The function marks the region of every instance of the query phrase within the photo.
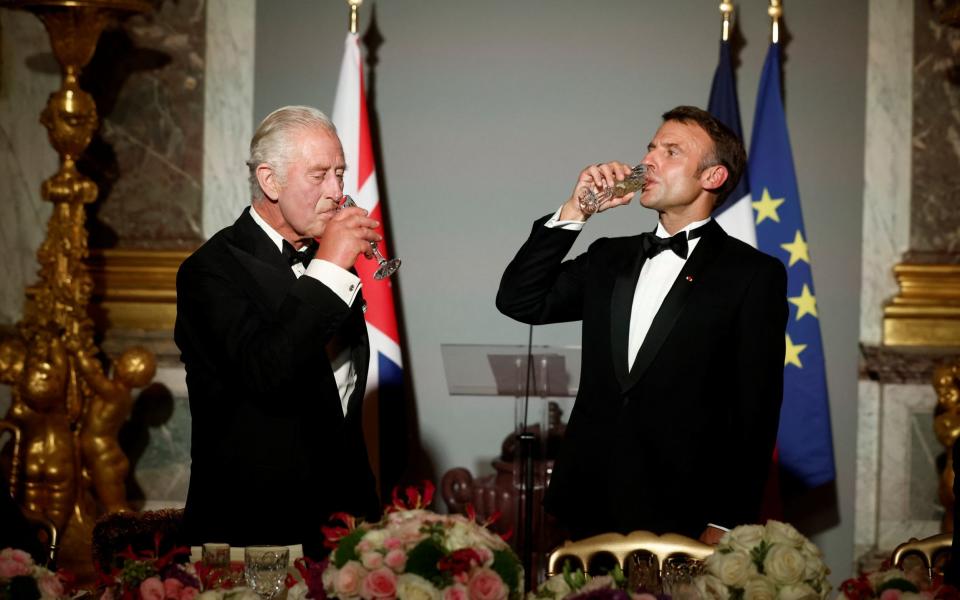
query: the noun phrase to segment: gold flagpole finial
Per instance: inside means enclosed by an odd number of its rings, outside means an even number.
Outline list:
[[[782,16],[782,8],[780,0],[770,0],[770,4],[768,8],[768,14],[771,18],[771,40],[774,44],[779,42],[779,21]]]
[[[732,2],[722,1],[719,6],[719,9],[722,15],[723,20],[722,27],[722,41],[729,41],[731,19],[734,8]]]
[[[362,4],[363,0],[346,0],[348,5],[350,6],[351,13],[350,18],[350,33],[355,34],[357,33],[358,25],[358,7]]]

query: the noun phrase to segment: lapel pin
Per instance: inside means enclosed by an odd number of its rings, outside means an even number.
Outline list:
[[[687,282],[691,283],[693,282],[693,278],[691,275],[687,275],[685,279],[686,279]]]

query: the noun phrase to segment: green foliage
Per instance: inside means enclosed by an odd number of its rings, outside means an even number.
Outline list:
[[[880,585],[877,591],[877,596],[881,595],[884,590],[891,589],[899,590],[902,592],[908,592],[917,593],[919,590],[914,584],[907,580],[902,578],[896,578],[887,581]]]
[[[157,575],[157,571],[152,561],[147,561],[126,559],[120,574],[120,577],[123,583],[129,585],[138,585],[147,578]]]
[[[493,553],[494,559],[491,569],[498,574],[508,589],[512,591],[518,589],[520,585],[520,575],[522,567],[514,553],[508,550],[495,550]]]
[[[764,574],[764,562],[767,554],[770,548],[770,544],[765,540],[761,540],[757,545],[750,550],[750,556],[757,569],[759,574]]]
[[[442,546],[434,537],[428,537],[423,540],[414,547],[408,554],[405,571],[409,573],[413,573],[433,582],[439,582],[441,579],[441,574],[438,568],[438,562],[445,554]]]
[[[573,571],[571,570],[570,561],[566,560],[563,565],[563,576],[566,583],[572,590],[578,590],[584,586],[587,580],[585,573],[580,569]]]
[[[333,563],[338,569],[343,567],[348,561],[353,560],[359,561],[359,556],[356,550],[356,546],[361,540],[366,531],[359,527],[339,540],[338,545],[333,557]]]

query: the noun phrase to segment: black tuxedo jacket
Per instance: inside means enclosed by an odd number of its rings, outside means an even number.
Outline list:
[[[632,301],[643,262],[639,236],[597,240],[579,257],[563,262],[578,233],[544,226],[546,218],[536,222],[529,238],[503,274],[496,305],[506,315],[530,325],[582,320],[582,363],[579,390],[546,498],[546,507],[577,537],[609,531],[627,532],[640,529],[698,536],[709,522],[730,526],[756,521],[775,441],[781,404],[786,317],[786,273],[780,262],[727,235],[716,222],[711,220],[656,315],[631,370],[628,366],[627,349]]]
[[[375,519],[380,509],[361,429],[361,407],[367,373],[369,347],[359,294],[351,307],[324,285],[307,275],[297,279],[276,246],[250,216],[248,207],[234,224],[217,233],[182,264],[177,275],[177,317],[174,336],[184,362],[192,418],[191,475],[184,519],[185,535],[189,543],[226,542],[235,545],[303,543],[308,554],[320,553],[321,527],[336,510]],[[338,390],[323,346],[336,334],[350,343],[358,379],[344,418]]]

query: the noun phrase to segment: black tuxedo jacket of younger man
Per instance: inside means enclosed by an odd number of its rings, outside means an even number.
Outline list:
[[[359,293],[351,307],[321,282],[307,275],[297,278],[277,247],[250,216],[248,207],[234,224],[217,233],[182,264],[177,275],[177,314],[175,337],[184,364],[192,417],[190,482],[184,517],[185,533],[188,543],[225,542],[234,545],[290,545],[302,543],[308,556],[321,554],[322,530],[332,512],[342,511],[372,519],[379,515],[379,504],[361,428],[362,402],[367,372],[369,347]],[[358,378],[344,417],[341,401],[324,345],[336,335],[350,346]]]
[[[557,516],[575,538],[610,531],[650,530],[699,537],[709,522],[730,527],[757,520],[775,441],[781,403],[786,318],[786,275],[782,263],[727,235],[715,221],[711,220],[661,305],[630,369],[627,351],[632,301],[643,262],[640,236],[600,239],[574,260],[563,261],[578,232],[544,226],[545,218],[536,221],[530,236],[504,272],[496,302],[502,313],[530,325],[582,320],[582,364],[578,393],[545,500],[547,510]]]

